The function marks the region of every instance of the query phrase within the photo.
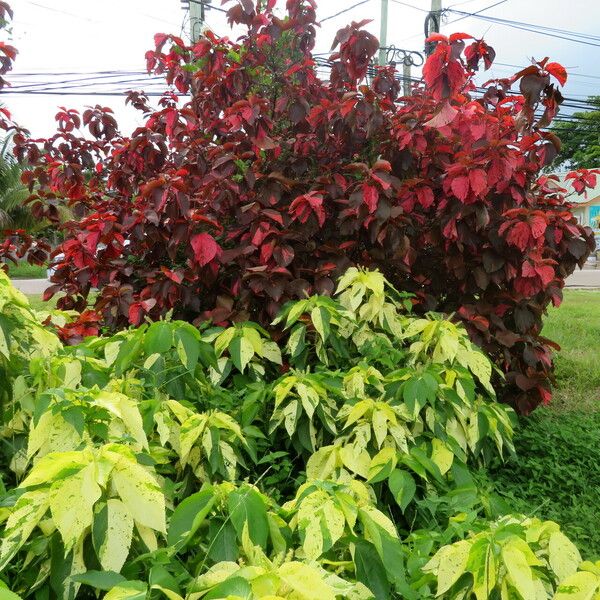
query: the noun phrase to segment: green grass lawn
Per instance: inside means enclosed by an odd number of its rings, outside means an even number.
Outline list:
[[[8,262],[8,274],[13,279],[37,279],[46,278],[47,274],[47,267],[43,265],[31,265],[27,263],[20,263],[16,265]]]
[[[588,412],[600,411],[600,291],[574,290],[566,290],[564,302],[561,307],[551,309],[543,331],[544,335],[560,344],[561,350],[555,357],[557,384],[551,407],[553,411],[561,412],[574,410]]]

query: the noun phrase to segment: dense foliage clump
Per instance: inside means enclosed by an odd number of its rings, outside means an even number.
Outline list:
[[[506,377],[504,397],[524,413],[551,398],[552,344],[540,335],[546,306],[560,303],[565,277],[584,262],[594,243],[590,231],[578,225],[556,180],[539,173],[556,156],[559,140],[546,130],[562,99],[555,85],[567,81],[564,68],[545,59],[526,68],[509,80],[490,81],[481,95],[472,80],[480,65],[488,69],[495,54],[484,42],[463,34],[435,37],[436,48],[423,69],[424,82],[403,98],[393,67],[380,68],[371,80],[364,79],[379,42],[356,22],[340,30],[335,39],[329,81],[318,78],[313,55],[316,21],[314,0],[287,0],[285,17],[276,17],[274,1],[256,3],[246,0],[230,8],[229,21],[247,26],[247,33],[235,42],[209,32],[191,47],[175,36],[156,35],[156,49],[146,54],[149,72],[164,74],[172,89],[153,109],[144,93],[130,93],[128,101],[145,115],[145,124],[128,137],[121,134],[110,110],[99,105],[84,112],[60,111],[57,135],[43,141],[17,136],[19,156],[33,166],[27,176],[37,215],[57,219],[59,205],[66,203],[83,218],[67,224],[50,295],[63,290],[60,306],[84,311],[91,288],[101,289],[94,306],[101,326],[117,329],[174,311],[176,318],[229,323],[250,318],[266,327],[286,300],[333,292],[335,280],[352,264],[381,269],[396,288],[414,292],[418,310],[454,313],[463,321],[474,341],[488,351]],[[583,173],[577,174],[581,189],[593,182]]]
[[[470,342],[463,328],[432,314],[422,319],[407,312],[408,299],[394,290],[380,273],[350,269],[339,282],[336,297],[314,296],[286,305],[277,317],[284,331],[277,343],[255,322],[198,329],[184,321],[161,320],[106,337],[90,337],[76,346],[62,346],[0,272],[1,332],[9,327],[20,332],[0,347],[0,363],[4,376],[0,466],[2,470],[0,572],[10,589],[25,598],[66,600],[106,591],[106,600],[160,598],[179,599],[350,600],[420,599],[469,597],[562,598],[563,590],[600,587],[599,566],[582,562],[578,551],[553,522],[504,514],[500,503],[479,488],[470,468],[513,452],[514,411],[494,399],[491,362]],[[66,324],[73,315],[58,312],[53,318]]]

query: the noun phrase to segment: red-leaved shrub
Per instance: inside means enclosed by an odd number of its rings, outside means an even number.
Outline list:
[[[149,72],[164,74],[172,89],[153,109],[144,93],[129,93],[128,102],[146,116],[145,124],[128,137],[121,135],[110,109],[97,106],[80,114],[66,108],[57,115],[58,133],[47,141],[18,137],[18,156],[33,166],[26,177],[33,194],[33,207],[41,217],[56,218],[58,203],[67,202],[82,218],[67,224],[61,258],[46,297],[62,291],[61,307],[84,310],[91,288],[100,289],[94,307],[109,329],[157,318],[172,309],[177,319],[212,319],[217,323],[249,318],[267,325],[283,302],[310,293],[331,294],[337,277],[352,264],[379,268],[397,287],[415,293],[418,309],[455,313],[506,375],[504,398],[525,412],[551,397],[552,343],[541,336],[542,318],[549,303],[560,304],[565,277],[582,265],[594,243],[590,230],[577,225],[556,178],[539,175],[556,155],[560,141],[546,130],[563,99],[553,83],[565,84],[565,69],[546,60],[531,65],[510,79],[488,82],[482,91],[472,81],[478,67],[489,68],[495,54],[490,46],[465,34],[431,37],[436,46],[423,71],[423,81],[410,97],[399,97],[400,86],[393,68],[379,68],[370,82],[365,79],[379,42],[356,22],[340,30],[335,37],[329,82],[318,78],[312,54],[316,27],[315,0],[287,0],[285,19],[273,15],[275,0],[260,3],[238,0],[228,13],[230,22],[246,24],[247,34],[236,42],[208,33],[191,48],[175,36],[157,34],[156,49],[145,54]],[[578,174],[583,189],[592,185],[595,175]]]

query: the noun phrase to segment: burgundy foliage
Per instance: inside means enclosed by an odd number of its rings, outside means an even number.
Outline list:
[[[458,314],[477,343],[487,350],[507,377],[503,397],[525,413],[551,398],[552,343],[541,336],[542,318],[549,303],[560,304],[565,278],[584,262],[594,244],[591,231],[577,225],[557,179],[539,174],[555,156],[560,142],[545,129],[563,100],[555,84],[563,85],[567,75],[560,65],[543,60],[528,67],[511,79],[488,82],[482,94],[472,82],[476,69],[489,67],[496,53],[486,44],[467,35],[435,36],[436,48],[424,67],[424,82],[403,98],[393,68],[380,68],[370,83],[364,81],[379,43],[356,22],[340,30],[334,41],[329,82],[318,79],[312,55],[316,23],[314,0],[286,0],[287,17],[274,17],[274,0],[260,3],[238,0],[229,11],[229,21],[246,25],[248,33],[236,42],[209,33],[191,48],[175,36],[157,34],[156,49],[145,54],[149,72],[162,73],[173,89],[153,109],[144,93],[130,92],[128,102],[146,116],[145,124],[128,137],[121,134],[110,110],[98,105],[82,114],[64,109],[58,114],[58,134],[44,141],[18,136],[18,156],[33,166],[27,176],[38,215],[57,220],[57,205],[66,201],[82,218],[65,225],[66,239],[48,297],[61,291],[60,307],[84,310],[92,287],[100,290],[94,306],[104,326],[114,329],[158,318],[171,309],[177,318],[223,322],[250,318],[267,325],[283,302],[312,293],[331,294],[337,277],[351,264],[379,268],[398,288],[415,293],[417,310],[439,310]],[[77,336],[95,326],[96,314],[87,312]],[[581,191],[594,184],[594,173],[576,175]]]

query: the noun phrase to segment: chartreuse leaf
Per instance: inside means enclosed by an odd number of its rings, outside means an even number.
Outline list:
[[[126,581],[110,589],[106,595],[105,595],[103,600],[146,600],[147,592],[147,585],[141,581]]]
[[[38,489],[26,492],[19,497],[12,511],[7,520],[0,550],[0,570],[4,569],[8,563],[20,548],[27,540],[49,508],[48,494],[46,489]]]
[[[133,438],[143,449],[148,449],[148,441],[144,431],[142,417],[137,403],[122,393],[101,391],[94,399],[93,403],[97,406],[102,407],[121,420]]]
[[[444,442],[436,438],[432,438],[432,460],[437,466],[441,474],[443,475],[449,471],[452,466],[454,458],[454,453],[450,450],[448,448]]]
[[[106,448],[105,455],[114,465],[112,472],[112,482],[116,491],[134,520],[142,525],[163,533],[166,531],[165,518],[165,499],[161,489],[154,476],[144,467],[138,463],[130,449],[113,444]]]
[[[20,596],[13,592],[9,590],[4,583],[0,581],[0,600],[22,600],[21,596]]]
[[[562,581],[558,588],[552,600],[592,600],[600,587],[600,577],[590,572],[581,571],[571,575]]]
[[[113,498],[108,500],[94,518],[93,537],[95,549],[102,568],[108,571],[119,573],[127,558],[131,544],[134,524],[133,518],[122,501]]]
[[[322,575],[317,569],[307,564],[296,562],[286,562],[279,567],[277,573],[286,587],[290,588],[293,591],[291,597],[314,600],[336,600],[336,596],[335,592],[331,586],[327,584]]]
[[[538,598],[533,574],[526,557],[515,545],[508,543],[502,549],[502,560],[506,569],[509,583],[518,591],[522,598],[530,598],[533,600]]]
[[[437,576],[438,580],[437,597],[448,591],[458,580],[465,571],[467,564],[472,543],[465,539],[450,546],[442,547],[434,559],[438,560]]]
[[[93,516],[93,508],[101,494],[101,489],[96,480],[96,469],[94,463],[90,463],[76,473],[53,483],[48,494],[51,512],[53,520],[62,537],[66,552],[72,548],[79,539],[84,531],[92,524]]]
[[[555,531],[550,536],[548,548],[550,566],[558,578],[559,582],[572,575],[576,572],[582,561],[580,553],[573,543],[560,531]]]
[[[395,468],[397,463],[397,452],[395,448],[389,447],[385,447],[372,459],[369,469],[369,474],[368,481],[371,483],[379,482],[387,479]]]

